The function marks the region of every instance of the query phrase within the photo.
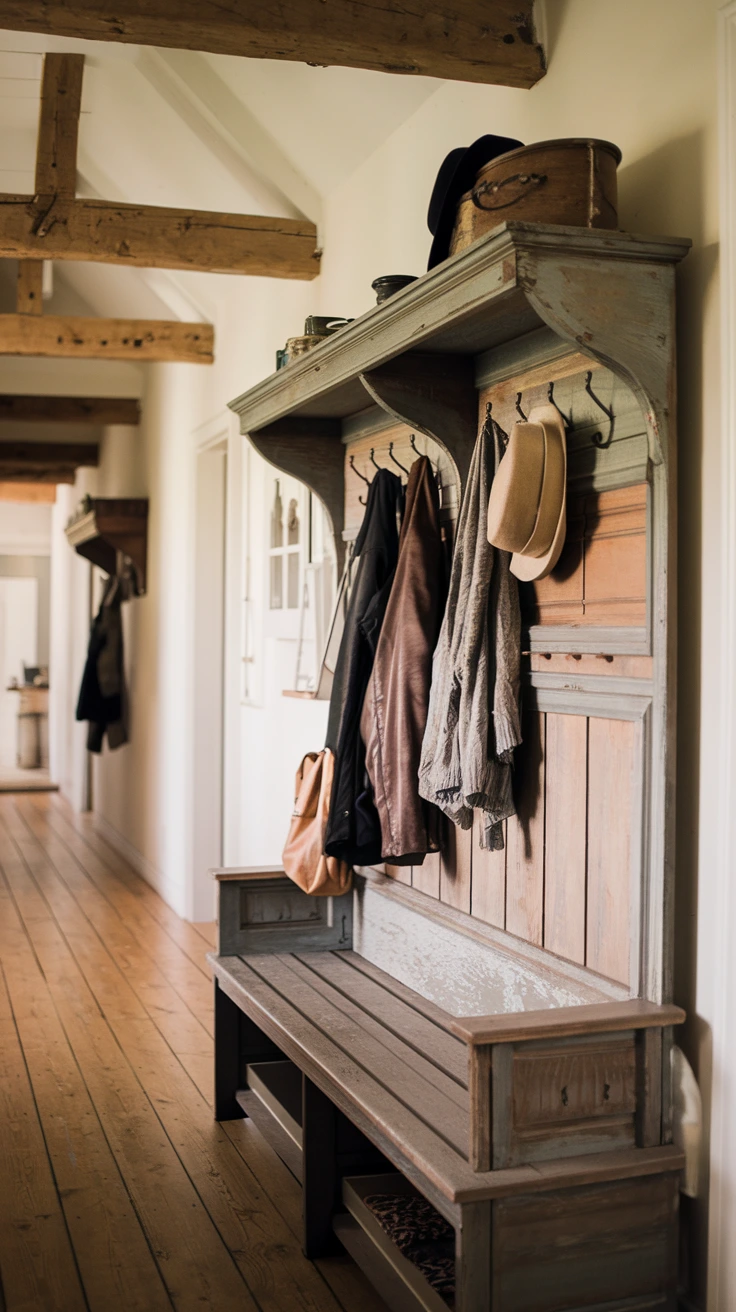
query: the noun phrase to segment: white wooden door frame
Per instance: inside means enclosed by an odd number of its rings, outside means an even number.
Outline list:
[[[712,959],[714,1002],[712,1024],[713,1057],[711,1117],[708,1287],[708,1312],[725,1312],[736,1307],[736,1053],[736,806],[736,495],[736,229],[736,0],[730,0],[718,13],[720,176],[721,193],[722,417],[721,465],[722,565],[720,659],[721,681],[721,728],[716,868],[713,872],[716,917]]]
[[[213,919],[215,894],[206,869],[223,862],[223,811],[225,692],[224,674],[225,656],[226,558],[228,421],[220,417],[196,430],[192,437],[195,476],[194,499],[192,641],[191,681],[191,796],[190,851],[186,896],[186,914],[191,920],[202,921]]]

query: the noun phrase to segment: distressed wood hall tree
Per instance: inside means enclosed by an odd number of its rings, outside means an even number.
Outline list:
[[[504,430],[539,400],[553,399],[567,417],[569,526],[563,557],[550,579],[525,592],[524,742],[516,766],[517,817],[507,823],[504,853],[481,853],[474,833],[449,829],[444,850],[418,868],[363,870],[352,894],[336,900],[308,899],[278,870],[219,870],[220,938],[216,956],[216,1116],[251,1115],[304,1185],[304,1250],[314,1258],[341,1245],[364,1267],[395,1312],[446,1307],[438,1293],[382,1230],[367,1200],[374,1194],[421,1193],[455,1230],[456,1312],[638,1312],[676,1308],[679,1150],[672,1145],[671,1043],[683,1013],[672,1004],[675,443],[674,274],[688,241],[508,222],[231,403],[251,443],[279,469],[301,478],[324,500],[340,550],[357,528],[357,489],[349,458],[411,459],[410,433],[418,434],[442,476],[443,516],[450,532],[475,437],[489,401]]]

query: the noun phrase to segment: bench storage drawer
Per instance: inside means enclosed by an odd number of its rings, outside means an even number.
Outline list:
[[[408,1258],[380,1222],[366,1200],[378,1197],[419,1200],[423,1197],[401,1173],[344,1178],[342,1182],[342,1201],[347,1211],[334,1217],[335,1233],[394,1312],[446,1312],[450,1304],[431,1285],[417,1264]],[[451,1245],[454,1239],[451,1228],[436,1212],[436,1226],[449,1228]],[[423,1253],[431,1251],[433,1246],[431,1238],[422,1248]],[[451,1277],[454,1282],[454,1252]],[[441,1246],[444,1251],[448,1248],[446,1240]]]

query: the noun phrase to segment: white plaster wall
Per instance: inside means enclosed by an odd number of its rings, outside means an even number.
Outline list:
[[[0,555],[16,555],[49,556],[51,547],[51,532],[52,506],[47,504],[12,502],[1,500],[0,505]]]

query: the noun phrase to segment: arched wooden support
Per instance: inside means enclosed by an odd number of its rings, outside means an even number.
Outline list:
[[[477,434],[478,422],[478,399],[472,358],[459,355],[410,353],[360,375],[361,381],[372,398],[385,410],[402,422],[435,440],[447,453],[455,466],[461,490],[464,486]]]
[[[561,246],[553,250],[530,242],[517,252],[517,279],[534,311],[558,336],[578,346],[625,381],[636,395],[647,423],[650,458],[654,464],[668,463],[668,426],[674,410],[672,362],[675,330],[674,265],[655,258],[612,258],[602,251],[596,259]]]
[[[276,421],[257,432],[248,434],[251,443],[271,465],[303,482],[321,501],[329,517],[334,537],[338,576],[342,573],[346,545],[343,540],[344,516],[344,448],[341,441],[342,425],[340,419],[319,419],[295,417]]]

